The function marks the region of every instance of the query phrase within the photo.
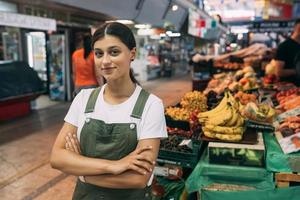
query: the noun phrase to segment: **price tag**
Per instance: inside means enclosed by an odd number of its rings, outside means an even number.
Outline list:
[[[179,145],[180,146],[186,146],[190,148],[191,149],[193,149],[193,144],[191,139],[184,139],[184,141],[183,139]]]

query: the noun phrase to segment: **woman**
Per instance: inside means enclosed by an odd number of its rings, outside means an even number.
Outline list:
[[[94,57],[91,46],[91,36],[89,35],[84,35],[83,38],[83,48],[81,48],[75,51],[72,56],[73,78],[74,83],[75,87],[74,94],[73,96],[75,96],[79,93],[81,89],[90,88],[94,88],[98,86],[98,84],[95,73],[94,64]]]
[[[52,167],[67,173],[80,176],[74,192],[73,199],[106,199],[111,200],[118,199],[150,199],[149,191],[152,180],[152,174],[159,148],[161,138],[167,137],[163,105],[160,99],[142,89],[137,83],[130,69],[130,63],[134,60],[136,52],[136,45],[134,37],[130,29],[122,24],[114,22],[105,24],[95,31],[91,44],[94,48],[96,71],[97,69],[108,82],[100,88],[94,89],[84,89],[75,98],[65,118],[65,122],[56,140],[52,151],[51,160]]]

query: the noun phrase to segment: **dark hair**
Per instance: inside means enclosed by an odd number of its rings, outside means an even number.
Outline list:
[[[300,18],[299,18],[295,20],[294,26],[298,25],[299,23],[300,25]]]
[[[91,36],[90,34],[85,34],[83,37],[83,41],[84,55],[84,59],[88,59],[87,58],[90,54],[90,53],[92,50],[91,41],[92,43]]]
[[[121,23],[115,22],[109,22],[111,23],[106,23],[100,26],[94,33],[92,37],[92,46],[99,40],[105,37],[105,35],[110,35],[116,37],[121,40],[122,43],[127,46],[129,50],[131,50],[136,47],[136,42],[133,34],[129,27]],[[135,79],[134,74],[132,69],[131,68],[129,73],[131,80],[135,83],[139,84],[139,82]]]

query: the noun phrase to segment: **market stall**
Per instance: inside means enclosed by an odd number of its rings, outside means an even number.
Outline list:
[[[187,167],[191,169],[181,180],[185,182],[185,186],[182,190],[181,197],[184,192],[189,195],[197,193],[199,199],[236,199],[240,198],[247,199],[298,199],[300,192],[300,151],[300,89],[291,83],[275,82],[278,80],[259,76],[252,67],[248,66],[234,71],[214,74],[204,90],[190,92],[186,94],[178,105],[166,109],[166,115],[169,137],[167,144],[163,140],[159,155],[158,161],[178,166],[183,169]],[[177,154],[182,150],[189,154]],[[168,154],[164,151],[168,148]]]

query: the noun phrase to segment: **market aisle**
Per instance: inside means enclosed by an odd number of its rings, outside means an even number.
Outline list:
[[[4,123],[0,123],[0,188],[1,198],[8,200],[25,199],[23,200],[36,199],[44,200],[51,199],[69,199],[73,190],[75,177],[66,175],[58,171],[51,168],[49,164],[49,157],[52,145],[59,130],[62,124],[64,116],[70,104],[71,103],[61,103],[48,108],[33,112],[30,116],[9,122]],[[177,103],[183,94],[191,90],[191,81],[189,75],[179,75],[175,77],[155,80],[142,84],[147,90],[162,98],[165,106],[173,105]]]

